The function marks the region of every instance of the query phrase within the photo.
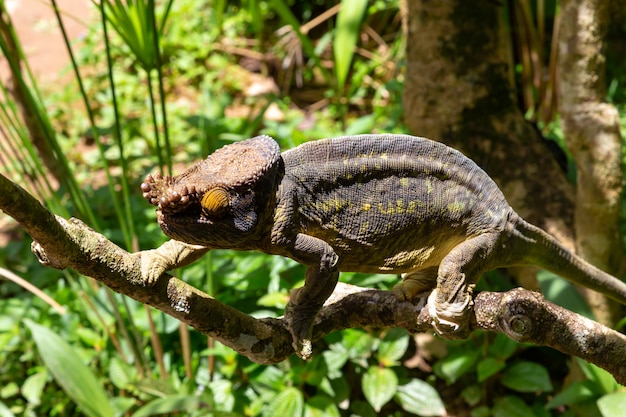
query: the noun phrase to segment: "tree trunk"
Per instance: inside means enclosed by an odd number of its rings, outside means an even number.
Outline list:
[[[559,36],[559,52],[558,69],[560,85],[558,99],[562,126],[567,145],[577,164],[577,182],[575,213],[576,247],[579,253],[592,263],[611,273],[619,272],[622,252],[621,221],[622,185],[623,181],[622,164],[622,144],[619,115],[614,106],[604,102],[606,96],[604,41],[609,25],[609,2],[602,0],[584,0],[578,1],[566,0],[561,2],[561,26]],[[617,307],[614,303],[607,304],[604,296],[594,293],[588,297],[600,321],[604,323],[612,323],[618,316],[618,308],[606,309],[607,305]]]

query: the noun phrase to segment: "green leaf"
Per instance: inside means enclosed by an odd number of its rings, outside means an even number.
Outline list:
[[[451,354],[435,363],[434,367],[434,371],[436,375],[444,379],[449,384],[453,383],[459,378],[473,368],[482,353],[476,350],[468,350]]]
[[[342,92],[345,86],[357,42],[362,20],[367,8],[368,0],[342,0],[340,10],[337,17],[335,36],[333,44],[333,48],[335,63],[335,70],[337,81],[338,91]]]
[[[469,405],[473,407],[477,405],[482,399],[482,390],[480,386],[476,384],[465,387],[461,393],[461,396],[465,402]]]
[[[470,417],[489,417],[492,415],[491,410],[488,406],[478,406],[480,407],[473,408],[470,413]]]
[[[259,298],[257,302],[259,306],[284,309],[287,304],[289,300],[289,295],[285,292],[281,292],[275,291],[277,292],[272,292],[264,295]]]
[[[48,374],[45,370],[43,370],[28,377],[24,382],[21,388],[21,394],[26,398],[28,402],[35,405],[39,405],[41,402],[41,395],[45,386],[47,380]]]
[[[597,366],[587,362],[579,358],[576,358],[578,364],[587,378],[595,383],[596,386],[601,390],[600,393],[607,394],[612,393],[620,387],[613,376],[607,371]]]
[[[127,389],[132,379],[133,371],[134,368],[131,368],[118,357],[115,356],[111,358],[109,365],[109,377],[114,386],[119,389]]]
[[[370,367],[363,376],[362,381],[362,386],[363,392],[367,400],[377,412],[394,396],[398,385],[398,379],[394,371],[388,368],[374,367]]]
[[[589,318],[594,317],[587,303],[573,284],[561,278],[554,274],[547,271],[540,271],[537,275],[537,280],[540,285],[542,294],[550,301],[556,304]]]
[[[15,417],[15,416],[5,404],[1,401],[0,402],[0,417]]]
[[[116,416],[121,416],[130,415],[129,411],[131,408],[136,406],[138,402],[136,398],[132,397],[115,397],[111,399],[111,404],[114,410]]]
[[[213,381],[210,385],[211,391],[213,394],[213,399],[214,409],[221,411],[228,412],[232,411],[235,405],[236,399],[233,392],[233,382],[230,380],[223,379],[221,380]]]
[[[352,360],[367,356],[370,354],[374,340],[371,335],[361,329],[348,329],[341,333],[344,348],[348,351],[349,355]]]
[[[324,351],[322,355],[326,363],[327,369],[329,374],[332,374],[341,370],[341,369],[345,364],[348,360],[350,356],[349,352],[339,343],[336,343],[331,345],[329,349]]]
[[[173,395],[167,397],[154,399],[143,406],[134,413],[133,412],[132,417],[144,417],[184,411],[189,410],[196,410],[209,407],[211,403],[202,397],[194,395]]]
[[[378,413],[374,411],[370,404],[365,401],[358,401],[358,400],[350,405],[351,416],[368,417],[377,417]]]
[[[509,388],[521,392],[551,392],[553,388],[548,372],[545,367],[535,362],[521,361],[511,366],[503,372],[502,383]]]
[[[357,135],[362,134],[371,133],[374,128],[376,124],[376,115],[374,114],[363,116],[354,120],[349,123],[344,133],[346,135]]]
[[[409,343],[409,335],[404,329],[390,329],[381,342],[376,355],[381,365],[385,367],[395,366],[407,350]]]
[[[482,382],[499,372],[500,370],[504,369],[506,365],[503,361],[493,358],[485,358],[478,363],[477,368],[477,372],[478,382]]]
[[[48,328],[27,320],[26,324],[30,330],[42,360],[58,384],[86,415],[93,417],[107,417],[115,415],[109,402],[107,394],[93,372],[79,360],[78,354],[62,339]]]
[[[511,396],[507,396],[495,401],[492,411],[492,417],[536,417],[532,409],[518,397]]]
[[[626,392],[614,392],[616,393],[609,394],[602,397],[597,401],[597,405],[603,417],[610,417],[623,415],[626,408]]]
[[[555,395],[546,405],[546,409],[552,409],[563,406],[567,406],[588,400],[598,396],[597,387],[593,381],[585,380],[587,381],[580,381],[574,382],[562,391]]]
[[[407,384],[398,387],[395,398],[405,411],[422,416],[437,416],[446,415],[446,410],[439,394],[430,384],[418,379],[415,379]]]
[[[274,397],[262,415],[266,417],[287,416],[299,417],[303,415],[304,409],[304,399],[301,391],[293,387],[289,387]]]
[[[337,407],[331,398],[324,396],[316,396],[309,399],[305,406],[304,417],[340,417],[341,415]]]
[[[489,347],[488,351],[490,356],[494,357],[503,361],[507,359],[515,353],[520,344],[507,336],[503,334],[497,334],[492,342]]]

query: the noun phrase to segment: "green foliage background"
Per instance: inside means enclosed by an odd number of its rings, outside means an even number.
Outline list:
[[[93,4],[101,14],[80,44],[70,45],[76,82],[61,87],[41,85],[25,71],[17,79],[22,98],[2,86],[0,124],[7,141],[0,141],[1,173],[27,187],[58,215],[79,217],[129,251],[154,248],[165,240],[154,219],[154,209],[142,200],[138,185],[148,172],[175,172],[225,144],[260,134],[273,135],[285,149],[321,137],[375,132],[403,132],[401,103],[404,51],[397,0],[343,0],[340,5],[324,0],[299,2],[286,0],[197,1],[108,0]],[[29,237],[12,227],[10,242],[0,250],[0,275],[11,280],[0,282],[0,416],[149,415],[256,416],[428,416],[463,411],[472,416],[614,415],[626,405],[625,393],[606,372],[580,362],[585,381],[563,385],[572,360],[548,349],[519,345],[501,335],[476,333],[467,341],[442,344],[428,337],[428,345],[398,329],[353,329],[330,335],[320,344],[313,360],[306,363],[295,357],[271,367],[255,364],[209,338],[188,330],[174,319],[117,294],[83,276],[40,267],[31,254]],[[304,268],[288,259],[230,251],[215,251],[177,275],[228,304],[255,316],[279,316],[287,303],[289,289],[301,285]],[[609,97],[625,115],[624,63],[610,56]],[[26,63],[1,1],[5,22],[0,47],[14,69]],[[562,140],[554,116],[539,114],[546,104],[530,102],[526,110],[551,139]],[[342,273],[342,280],[359,285],[390,289],[398,277]],[[21,278],[51,297],[57,304],[27,292]],[[483,288],[505,289],[513,285],[501,276],[497,288],[487,276]],[[520,88],[532,92],[536,86],[524,82],[524,67],[518,67]],[[16,99],[35,117],[27,123],[19,115]],[[547,18],[552,19],[556,4],[547,1]],[[46,147],[35,146],[33,138],[40,135]],[[539,6],[523,1],[529,11]],[[46,165],[45,151],[55,167]]]

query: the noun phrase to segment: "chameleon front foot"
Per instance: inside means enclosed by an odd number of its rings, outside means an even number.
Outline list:
[[[287,305],[285,312],[285,317],[287,320],[290,332],[292,336],[292,345],[296,353],[301,359],[306,360],[312,356],[312,332],[315,318],[320,307],[303,304],[297,304],[292,301]],[[292,300],[297,299],[297,290],[293,290],[291,296]]]

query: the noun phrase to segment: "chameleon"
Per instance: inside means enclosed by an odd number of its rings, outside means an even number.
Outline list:
[[[536,265],[626,305],[626,284],[583,260],[546,232],[522,219],[511,207],[497,185],[477,164],[457,150],[431,139],[397,134],[369,134],[339,137],[308,142],[281,153],[278,143],[269,136],[259,136],[224,146],[177,176],[148,175],[141,185],[144,198],[157,207],[157,220],[163,232],[172,239],[170,246],[142,258],[144,282],[150,285],[163,272],[193,261],[211,249],[255,250],[291,258],[306,266],[304,287],[292,290],[285,312],[296,353],[305,359],[311,355],[312,328],[317,314],[336,286],[340,271],[392,274],[400,274],[402,279],[391,291],[401,300],[413,300],[419,294],[432,290],[428,298],[428,309],[436,333],[448,338],[463,338],[469,334],[473,289],[483,273],[496,268],[520,265]]]

